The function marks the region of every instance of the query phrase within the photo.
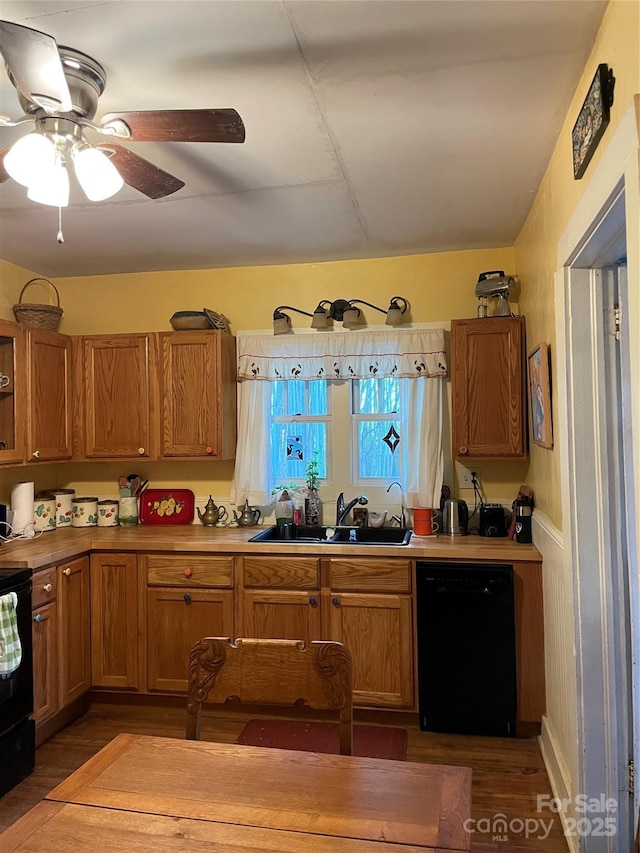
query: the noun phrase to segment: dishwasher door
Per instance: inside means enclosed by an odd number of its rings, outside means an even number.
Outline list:
[[[515,736],[517,710],[513,571],[511,566],[466,564],[449,565],[417,562],[417,616],[419,707],[421,729],[430,731],[501,736]]]

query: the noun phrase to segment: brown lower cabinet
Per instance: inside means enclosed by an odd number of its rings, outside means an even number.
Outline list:
[[[91,686],[90,651],[89,557],[82,557],[50,568],[36,574],[33,580],[34,708],[34,719],[38,725],[86,693]]]
[[[91,560],[91,675],[93,686],[137,691],[141,686],[139,659],[140,655],[140,620],[139,605],[140,601],[137,558],[135,554],[113,553],[92,553]]]
[[[242,632],[246,636],[312,640],[329,639],[343,642],[351,651],[354,669],[354,703],[361,706],[410,709],[414,706],[414,665],[412,619],[411,564],[409,560],[374,558],[334,559],[266,557],[243,557]]]
[[[362,707],[417,711],[414,623],[413,561],[402,557],[327,557],[276,555],[220,555],[158,552],[148,554],[94,553],[91,557],[91,614],[92,686],[99,688],[147,693],[186,694],[189,650],[198,639],[207,636],[245,636],[311,640],[330,639],[343,642],[351,650],[354,666],[354,704]],[[514,566],[516,581],[516,646],[519,698],[518,721],[539,725],[544,709],[544,653],[540,563],[524,563]],[[64,624],[59,615],[56,623],[43,606],[34,637],[45,658],[64,653],[65,642],[52,640],[54,626]],[[37,676],[38,703],[42,714],[50,713],[48,680],[42,670]],[[58,607],[65,600],[58,595]]]
[[[233,636],[233,592],[229,590],[202,590],[190,588],[160,588],[150,587],[147,592],[147,642],[148,690],[153,691],[186,693],[188,684],[188,665],[189,651],[198,640],[207,636]]]

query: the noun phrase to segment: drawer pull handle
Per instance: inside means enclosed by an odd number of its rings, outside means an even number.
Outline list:
[[[33,618],[33,621],[37,623],[40,623],[42,619],[42,618],[41,614],[37,613]]]
[[[43,591],[47,593],[49,593],[52,591],[52,587],[53,588],[51,583],[48,583],[43,586]]]
[[[63,574],[64,574],[68,577],[71,573],[71,569],[68,567],[63,570]]]
[[[468,448],[465,446],[461,446],[459,451],[460,455],[466,455],[468,452]]]
[[[340,605],[340,601],[339,598],[333,596],[332,601],[333,606],[337,607]]]
[[[187,579],[188,578],[192,577],[192,570],[189,568],[185,568],[184,571],[184,575]]]
[[[317,601],[316,597],[311,597],[310,596],[309,601],[310,606],[314,607],[317,606]]]
[[[189,593],[185,593],[183,597],[184,601],[188,604],[191,603],[191,596]]]
[[[206,448],[206,452],[208,455],[212,455],[213,453],[213,449],[211,446],[207,446]]]
[[[41,458],[41,454],[39,450],[37,450],[32,453],[32,458],[37,459]]]
[[[143,447],[139,447],[138,449],[138,453],[141,457],[142,456],[145,454],[145,450]]]

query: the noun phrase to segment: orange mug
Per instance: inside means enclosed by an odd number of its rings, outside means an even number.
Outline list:
[[[431,508],[413,508],[414,530],[414,534],[418,536],[428,536],[435,535],[439,529],[439,525],[434,516],[434,510]]]

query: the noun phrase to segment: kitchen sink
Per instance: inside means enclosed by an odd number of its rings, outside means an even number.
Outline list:
[[[249,542],[312,543],[332,544],[393,545],[400,546],[407,545],[411,537],[412,530],[408,528],[400,528],[390,527],[386,528],[352,527],[315,527],[300,525],[282,525],[268,527],[250,539]]]
[[[359,544],[376,545],[408,545],[412,532],[411,528],[381,527],[383,528],[359,527],[357,528],[337,528],[331,542],[342,544],[352,542]]]
[[[327,533],[327,528],[323,527],[299,525],[287,524],[288,525],[273,526],[266,528],[249,540],[252,542],[288,542],[322,542],[326,541]]]

